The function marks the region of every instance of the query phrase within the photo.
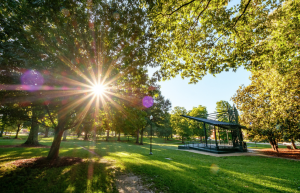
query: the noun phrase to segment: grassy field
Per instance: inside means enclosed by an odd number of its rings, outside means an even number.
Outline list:
[[[6,190],[3,192],[117,192],[115,184],[115,180],[116,176],[122,173],[133,173],[142,177],[143,183],[148,185],[152,189],[158,192],[296,192],[300,191],[300,162],[273,158],[240,156],[242,157],[215,157],[204,155],[191,153],[177,150],[180,141],[169,141],[165,144],[163,139],[154,138],[153,155],[149,155],[149,139],[144,137],[145,145],[136,145],[133,138],[128,142],[90,142],[73,139],[69,139],[68,141],[61,144],[60,156],[71,156],[85,158],[86,162],[71,166],[47,169],[45,168],[34,169],[13,167],[10,163],[15,160],[35,157],[46,156],[49,150],[46,148],[0,148],[0,180],[2,185],[1,190]],[[0,139],[0,145],[10,145],[23,143],[26,140]],[[100,163],[99,158],[80,147],[81,146],[90,149],[108,161],[107,163]],[[40,143],[46,145],[51,145],[52,138],[41,138]],[[261,148],[266,145],[256,144]],[[124,137],[123,140],[128,139]]]

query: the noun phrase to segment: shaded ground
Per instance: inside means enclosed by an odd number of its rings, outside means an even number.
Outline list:
[[[279,152],[278,153],[273,151],[272,149],[262,149],[260,150],[259,151],[259,152],[264,154],[267,155],[277,157],[287,158],[298,159],[300,160],[300,149],[293,150],[289,149],[279,149]]]
[[[38,158],[22,159],[14,161],[15,162],[9,163],[17,167],[21,168],[26,167],[35,168],[39,168],[50,167],[48,168],[55,167],[59,167],[68,166],[83,162],[83,160],[82,158],[74,157],[62,157],[52,161],[47,160],[46,157],[40,157]]]
[[[31,147],[36,148],[49,148],[52,146],[40,145],[32,145],[22,144],[20,145],[0,145],[0,148],[13,148],[17,147],[22,148],[26,148],[30,147],[33,148]]]
[[[116,185],[119,192],[120,193],[151,193],[155,192],[148,189],[150,188],[144,185],[143,184],[141,178],[131,173],[130,174],[126,174],[118,176],[118,177],[116,180]]]

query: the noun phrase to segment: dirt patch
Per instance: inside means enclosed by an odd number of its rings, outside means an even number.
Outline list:
[[[300,160],[300,149],[290,150],[292,149],[278,149],[279,151],[278,153],[273,151],[272,149],[263,149],[259,150],[256,151],[259,151],[261,153],[265,154],[265,155],[277,157],[287,158],[298,159]]]
[[[0,148],[15,148],[13,147],[22,148],[26,148],[30,147],[37,148],[50,148],[50,146],[42,145],[32,145],[22,144],[20,145],[0,145]]]
[[[154,191],[149,190],[149,187],[142,184],[141,178],[133,174],[124,174],[122,175],[118,175],[116,178],[116,185],[119,192],[120,193],[153,193]],[[96,153],[95,153],[93,149],[88,149],[80,145],[76,144],[78,146],[88,151],[96,156],[100,158],[100,163],[108,163],[112,164],[111,168],[114,168],[114,166],[112,162],[105,159]]]
[[[120,175],[116,180],[116,185],[119,192],[120,193],[151,193],[154,191],[149,190],[149,188],[142,184],[141,178],[133,174],[127,174],[125,175]]]
[[[47,160],[46,157],[40,157],[38,158],[22,159],[14,161],[9,164],[11,164],[17,167],[22,168],[26,167],[35,168],[47,168],[68,166],[83,162],[83,159],[75,157],[62,157],[52,161]]]

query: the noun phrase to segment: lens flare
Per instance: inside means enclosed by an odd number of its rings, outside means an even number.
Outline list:
[[[214,174],[217,174],[219,170],[219,169],[218,165],[214,164],[213,163],[210,167],[210,172]]]
[[[33,91],[39,90],[39,88],[43,85],[44,81],[44,79],[42,75],[37,71],[33,70],[27,70],[21,77],[21,81],[24,90]]]
[[[152,97],[150,96],[145,96],[142,101],[144,107],[148,108],[152,106],[153,106],[153,102],[154,102]]]

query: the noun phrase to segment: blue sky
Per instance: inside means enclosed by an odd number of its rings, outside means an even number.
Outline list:
[[[188,84],[189,80],[187,79],[182,80],[179,75],[175,78],[170,80],[158,82],[161,87],[161,91],[163,96],[171,101],[172,105],[172,109],[176,106],[184,107],[188,110],[190,110],[194,107],[201,105],[206,106],[209,114],[215,111],[217,101],[223,100],[228,101],[231,105],[233,102],[229,100],[236,92],[239,87],[244,84],[246,86],[250,84],[251,82],[249,78],[251,74],[249,71],[245,70],[241,67],[235,72],[230,71],[228,72],[222,72],[221,74],[217,74],[214,78],[211,74],[206,75],[203,79],[196,84]],[[152,75],[155,69],[149,68],[149,75]]]

